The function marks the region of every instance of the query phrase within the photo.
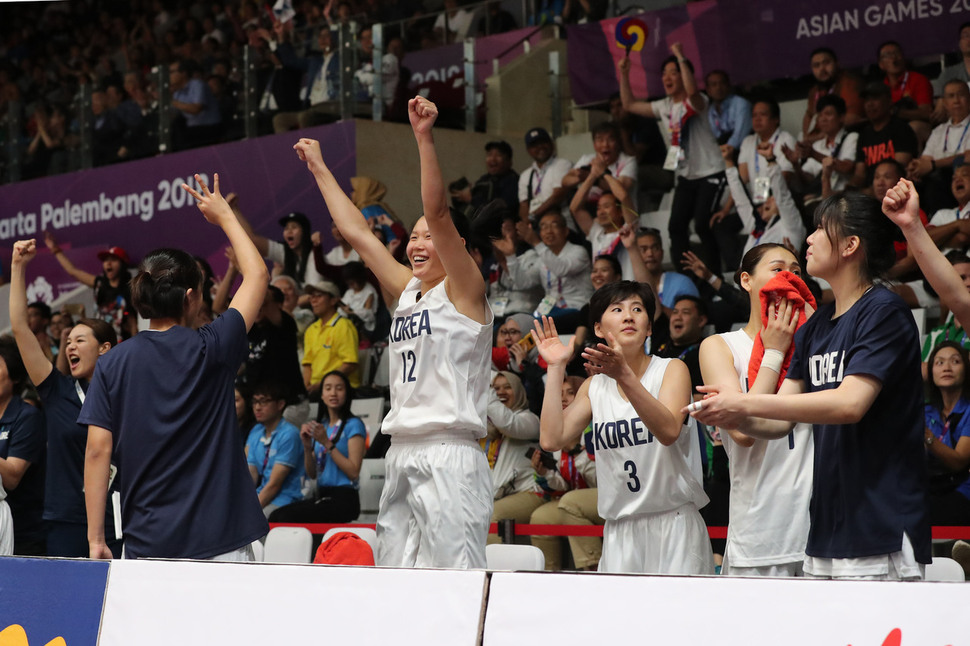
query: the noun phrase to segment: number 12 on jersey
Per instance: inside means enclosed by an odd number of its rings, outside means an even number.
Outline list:
[[[416,356],[414,352],[410,350],[401,353],[402,355],[402,383],[415,382],[416,380],[414,373],[416,362]]]

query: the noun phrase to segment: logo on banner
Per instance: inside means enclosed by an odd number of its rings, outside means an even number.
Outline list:
[[[109,564],[106,562],[36,559],[9,557],[0,559],[0,579],[5,589],[16,590],[15,594],[4,595],[2,618],[0,622],[0,646],[97,646]]]
[[[628,17],[619,21],[616,25],[615,31],[616,37],[616,43],[618,47],[625,48],[628,58],[631,51],[638,52],[642,50],[646,41],[648,30],[647,24],[641,19],[632,17]]]

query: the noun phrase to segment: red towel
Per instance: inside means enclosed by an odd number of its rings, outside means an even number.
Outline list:
[[[807,319],[805,312],[805,303],[810,304],[813,309],[817,308],[816,301],[804,281],[793,273],[786,271],[780,271],[762,289],[760,295],[762,319],[763,326],[768,325],[769,308],[782,298],[787,298],[796,310],[798,315],[798,327],[804,324]],[[748,388],[752,387],[754,383],[764,355],[765,348],[759,331],[755,338],[748,369]],[[786,352],[776,388],[780,386],[784,379],[794,350],[794,344],[791,344]]]
[[[367,542],[356,534],[351,532],[338,532],[319,546],[313,560],[313,564],[330,564],[374,566],[375,562],[372,549]]]

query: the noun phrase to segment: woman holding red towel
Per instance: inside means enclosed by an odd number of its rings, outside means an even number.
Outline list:
[[[800,424],[781,440],[756,439],[730,427],[719,427],[721,440],[728,457],[731,489],[728,533],[721,573],[734,576],[801,576],[809,525],[809,503],[812,486],[813,438],[808,425]],[[782,280],[792,287],[805,285],[800,279],[801,270],[797,259],[789,249],[778,243],[767,243],[751,248],[743,257],[734,281],[750,296],[750,317],[745,328],[709,337],[701,344],[700,363],[705,384],[736,392],[775,393],[779,374],[774,369],[758,370],[765,360],[756,355],[755,373],[762,375],[752,380],[749,375],[753,349],[760,344],[769,361],[779,362],[788,353],[800,310],[808,314],[815,310],[810,306],[798,308],[790,301],[768,302],[767,325],[763,321],[767,286]]]

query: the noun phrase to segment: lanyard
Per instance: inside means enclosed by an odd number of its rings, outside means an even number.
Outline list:
[[[965,137],[968,128],[970,128],[970,119],[968,119],[959,140],[956,145],[955,152],[959,152]],[[951,126],[952,125],[948,124],[945,134],[945,138],[944,143],[943,152],[946,153],[948,148],[948,137]]]
[[[899,92],[901,97],[904,95],[905,89],[907,85],[909,76],[909,72],[907,71],[904,76],[899,88]]]
[[[757,145],[756,143],[754,154],[754,158],[755,174],[756,176],[760,175],[760,155],[757,150]],[[780,128],[776,130],[775,134],[770,140],[773,150],[776,143],[780,135]]]
[[[81,386],[79,380],[75,380],[75,388],[78,396],[82,405],[85,403],[86,395]]]
[[[317,452],[317,463],[318,473],[322,473],[327,459],[327,449],[320,443],[320,448]],[[332,443],[337,436],[343,420],[339,420],[336,424],[327,427],[326,432],[327,437]]]

